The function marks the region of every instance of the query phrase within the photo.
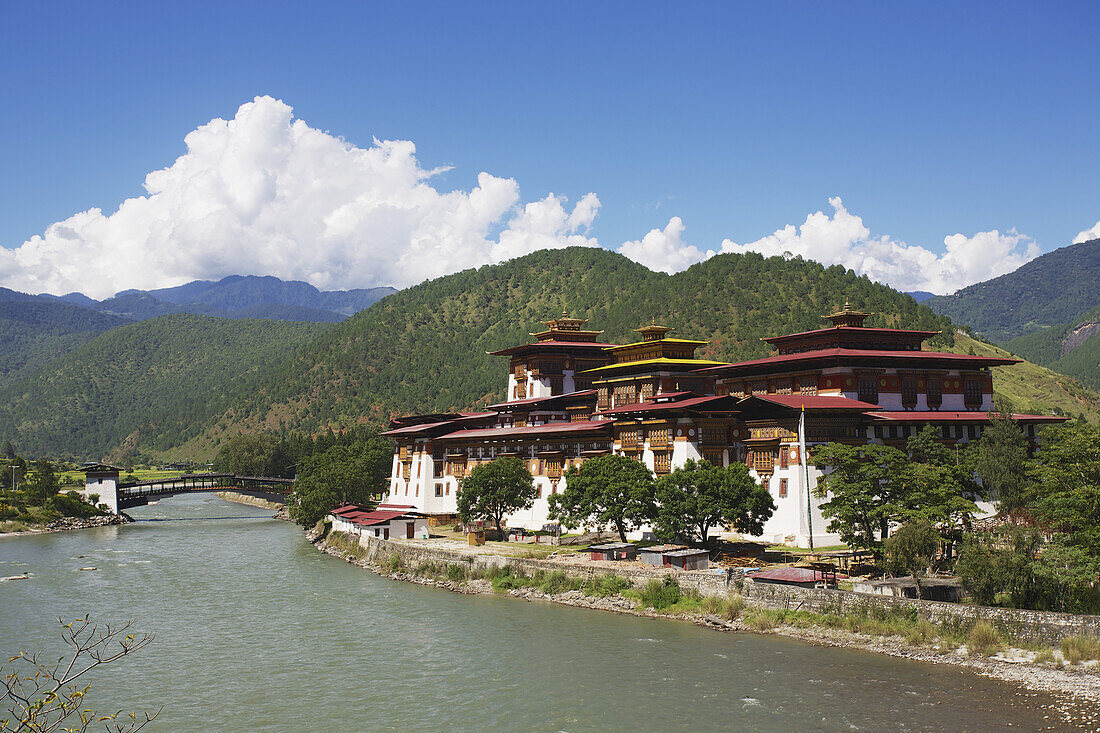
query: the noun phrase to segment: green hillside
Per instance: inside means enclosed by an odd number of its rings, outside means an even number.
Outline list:
[[[1053,413],[1084,417],[1092,423],[1100,422],[1100,394],[1075,379],[1029,361],[1025,361],[1017,365],[993,368],[995,399],[1003,406],[1009,406],[1015,412],[1046,414]],[[1026,358],[1024,354],[1017,352],[1010,352],[994,345],[976,340],[961,332],[956,335],[955,345],[950,350],[960,353],[973,353],[978,355],[1001,356],[1011,355]]]
[[[1100,305],[1100,239],[1061,248],[1041,256],[1006,275],[967,287],[950,296],[937,296],[923,302],[937,312],[949,316],[957,323],[968,325],[976,332],[996,343],[1004,343],[1014,338],[1046,328],[1051,328],[1078,321],[1087,312]]]
[[[1039,364],[1047,366],[1056,371],[1076,378],[1094,388],[1100,388],[1100,306],[1073,322],[1047,328],[1008,341],[1004,346],[1009,350]]]
[[[16,381],[19,377],[91,340],[99,334],[126,323],[125,319],[60,302],[50,302],[28,296],[19,300],[12,299],[0,302],[0,387]]]
[[[118,457],[133,450],[163,451],[179,444],[253,388],[270,364],[322,332],[326,325],[258,320],[230,320],[178,313],[119,327],[97,337],[0,390],[0,434],[12,440],[23,454],[78,458]]]
[[[502,399],[507,366],[504,360],[485,353],[526,341],[539,323],[566,310],[586,318],[611,341],[624,342],[638,337],[631,329],[655,320],[674,328],[673,336],[710,340],[701,357],[730,360],[766,355],[769,350],[760,337],[822,326],[822,315],[833,311],[849,297],[852,303],[876,312],[872,324],[946,330],[948,343],[954,334],[949,320],[919,305],[911,298],[838,267],[826,268],[814,262],[747,255],[720,255],[673,276],[652,272],[618,254],[598,249],[577,248],[536,253],[504,264],[461,272],[396,293],[328,330],[272,374],[265,393],[253,395],[188,446],[189,450],[207,453],[226,433],[298,425],[310,430],[385,419],[398,413],[461,409]]]
[[[10,437],[23,453],[94,458],[141,454],[165,458],[210,459],[227,436],[259,430],[299,429],[312,432],[364,423],[382,424],[394,414],[464,409],[501,400],[506,379],[507,361],[485,353],[529,340],[529,332],[564,309],[586,318],[610,341],[623,342],[637,338],[632,329],[655,320],[675,329],[672,335],[710,341],[699,356],[732,361],[768,354],[762,337],[823,326],[822,317],[847,301],[875,313],[868,325],[943,330],[932,345],[957,350],[954,325],[910,297],[838,267],[754,255],[720,255],[676,275],[657,274],[618,254],[600,249],[577,248],[541,252],[501,264],[457,273],[395,293],[340,323],[331,325],[223,319],[177,314],[116,328],[0,390],[0,438]],[[1100,397],[1068,379],[1041,369],[1027,378],[1012,376],[1000,390],[1024,408],[1098,415]],[[974,341],[973,349],[994,348]]]

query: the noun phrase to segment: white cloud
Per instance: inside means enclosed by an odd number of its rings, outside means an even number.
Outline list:
[[[832,217],[820,211],[808,215],[801,227],[788,225],[773,234],[743,245],[725,239],[720,251],[738,253],[751,251],[771,256],[789,253],[829,265],[838,264],[903,291],[922,290],[946,294],[965,286],[1010,272],[1039,255],[1039,246],[1030,238],[1014,230],[980,232],[970,237],[958,233],[944,238],[944,254],[937,254],[923,247],[907,244],[887,236],[873,236],[860,217],[847,211],[838,196],[828,200],[834,210]]]
[[[1100,239],[1100,220],[1094,226],[1079,233],[1073,240],[1073,244],[1077,244],[1096,239]]]
[[[101,298],[125,288],[155,288],[235,274],[267,274],[305,280],[323,289],[384,285],[404,286],[425,279],[551,247],[598,244],[586,235],[600,206],[597,196],[588,193],[569,211],[564,198],[552,195],[521,207],[517,181],[481,173],[473,190],[441,192],[429,183],[440,171],[420,168],[412,141],[377,141],[362,149],[294,119],[290,106],[266,96],[242,105],[232,120],[215,119],[185,136],[187,152],[167,168],[150,173],[144,182],[148,195],[127,200],[111,215],[94,208],[72,215],[14,249],[0,249],[0,284],[24,291],[63,293],[76,290]]]
[[[682,237],[685,227],[680,217],[672,217],[664,229],[652,229],[640,240],[626,241],[618,248],[618,252],[655,271],[663,271],[670,274],[684,269],[707,258],[712,253],[706,254],[696,247],[685,242]]]

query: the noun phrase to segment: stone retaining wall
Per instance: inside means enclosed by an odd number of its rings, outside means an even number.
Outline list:
[[[1100,616],[1091,616],[957,604],[873,595],[840,590],[810,589],[793,586],[742,581],[743,573],[736,571],[731,575],[694,571],[687,572],[667,569],[608,568],[570,564],[550,559],[512,558],[495,555],[472,555],[364,536],[359,539],[368,560],[382,565],[394,554],[400,556],[405,564],[413,568],[424,562],[464,564],[479,571],[510,566],[529,575],[537,571],[562,570],[571,576],[587,578],[610,571],[628,580],[636,586],[668,574],[674,575],[683,589],[696,589],[703,595],[723,595],[738,589],[749,605],[771,609],[803,610],[819,613],[879,612],[899,608],[912,609],[921,617],[937,623],[967,626],[980,619],[985,619],[1016,639],[1056,644],[1070,636],[1100,636]]]

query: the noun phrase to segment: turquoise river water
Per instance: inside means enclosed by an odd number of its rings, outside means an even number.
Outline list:
[[[1049,698],[945,666],[931,666],[858,651],[820,647],[778,637],[713,632],[681,622],[645,619],[492,596],[466,596],[385,579],[316,551],[293,525],[268,518],[271,513],[197,493],[132,511],[138,522],[126,526],[0,539],[0,577],[29,571],[31,579],[0,583],[0,653],[4,660],[23,649],[55,649],[56,618],[89,613],[100,620],[135,620],[137,629],[157,635],[152,646],[95,674],[92,701],[100,709],[164,709],[148,731],[420,730],[627,731],[674,730],[817,731],[963,731],[1045,730],[1054,718]]]

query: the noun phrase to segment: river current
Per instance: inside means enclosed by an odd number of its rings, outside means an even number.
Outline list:
[[[99,710],[163,710],[147,731],[423,730],[639,731],[662,730],[831,731],[965,731],[1044,730],[1055,718],[1049,698],[945,666],[932,666],[853,650],[825,648],[777,637],[713,632],[681,622],[645,619],[493,596],[467,596],[382,578],[316,551],[295,525],[270,519],[270,512],[225,502],[209,494],[196,493],[133,510],[134,525],[0,539],[0,577],[29,571],[31,579],[0,583],[0,654],[4,661],[22,649],[58,649],[55,617],[85,614],[107,621],[135,620],[135,629],[155,633],[153,645],[94,674],[92,702]]]

